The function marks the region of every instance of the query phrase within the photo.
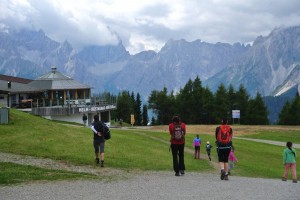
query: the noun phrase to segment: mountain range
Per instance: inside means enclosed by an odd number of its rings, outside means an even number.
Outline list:
[[[3,28],[8,26],[2,26],[0,33],[0,74],[35,79],[50,71],[51,66],[56,66],[59,71],[85,84],[92,86],[94,94],[106,91],[116,94],[123,90],[133,91],[140,94],[145,101],[152,90],[162,90],[164,86],[170,91],[178,92],[186,83],[189,79],[193,80],[198,76],[201,80],[203,86],[208,87],[214,92],[222,82],[226,86],[232,85],[237,89],[242,83],[252,97],[258,92],[263,96],[280,96],[292,90],[299,91],[300,73],[300,26],[275,28],[266,36],[258,36],[251,45],[247,45],[238,43],[232,44],[218,42],[214,44],[199,40],[189,42],[183,39],[179,40],[169,39],[159,52],[145,51],[132,55],[126,50],[121,41],[116,45],[99,46],[95,45],[87,46],[81,49],[75,49],[67,40],[61,43],[53,40],[46,35],[43,30],[36,31],[26,29],[18,30]]]

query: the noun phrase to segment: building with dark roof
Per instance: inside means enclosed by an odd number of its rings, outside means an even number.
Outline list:
[[[0,75],[0,106],[13,107],[19,109],[26,109],[36,115],[39,115],[51,119],[76,122],[82,122],[81,114],[86,113],[88,116],[88,122],[91,122],[93,117],[92,115],[96,113],[103,117],[106,122],[110,121],[110,110],[116,109],[116,104],[109,102],[102,102],[101,104],[93,105],[91,94],[91,87],[87,85],[79,83],[79,82],[57,71],[56,67],[52,66],[50,72],[39,77],[35,80],[14,77],[10,76]]]
[[[49,101],[44,101],[51,106],[56,105],[75,104],[75,105],[79,104],[84,105],[90,103],[91,95],[91,87],[87,85],[79,83],[79,82],[73,79],[68,76],[64,75],[56,70],[56,67],[52,67],[50,72],[44,75],[29,83],[28,85],[39,89],[44,91],[43,96],[44,94],[44,99]]]
[[[29,85],[29,83],[33,80],[21,78],[3,75],[0,75],[0,105],[8,107],[16,107],[21,106],[22,102],[22,100],[27,100],[30,95],[42,92],[40,89]]]

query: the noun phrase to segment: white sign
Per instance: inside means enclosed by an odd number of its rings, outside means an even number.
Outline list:
[[[240,118],[240,110],[232,110],[232,118]]]
[[[94,107],[89,107],[79,108],[79,112],[88,112],[93,111],[91,112],[100,111],[111,109],[113,109],[117,107],[114,105],[106,105],[108,106]]]

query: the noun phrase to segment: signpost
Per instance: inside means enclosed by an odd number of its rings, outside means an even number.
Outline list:
[[[134,122],[135,124],[134,114],[131,114],[131,124],[133,127]]]
[[[234,119],[238,118],[236,119],[238,119],[238,123],[240,123],[240,119],[239,121],[240,117],[240,110],[232,110],[232,115],[233,123],[234,125]]]

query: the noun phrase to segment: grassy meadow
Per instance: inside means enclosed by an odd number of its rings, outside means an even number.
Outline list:
[[[76,165],[88,165],[96,167],[94,163],[94,151],[92,143],[92,139],[93,135],[90,129],[70,124],[63,124],[48,120],[12,109],[10,109],[10,121],[8,125],[0,125],[0,152],[15,153],[13,154],[27,155],[58,160]],[[111,128],[112,138],[106,142],[105,151],[105,168],[111,168],[122,169],[126,171],[143,171],[147,170],[160,171],[169,171],[173,175],[172,164],[172,157],[169,151],[169,135],[167,131],[151,130],[146,129],[128,128],[117,129]],[[234,140],[236,152],[235,153],[239,161],[235,166],[232,172],[237,176],[272,178],[280,178],[283,172],[282,155],[283,147],[249,141],[239,140]],[[187,171],[200,172],[217,173],[217,170],[213,167],[208,159],[195,160],[193,156],[193,151],[192,142],[195,135],[187,133],[186,142],[185,162]],[[250,137],[262,139],[271,138],[278,141],[286,141],[290,140],[296,143],[300,143],[299,139],[300,131],[281,132],[281,130],[275,131],[264,130],[251,135],[243,135],[243,137]],[[215,139],[213,134],[200,134],[203,144],[201,148],[201,155],[206,154],[204,145],[208,140],[214,146],[212,150],[212,162],[217,162],[217,158],[214,143]],[[26,166],[26,170],[16,170],[10,172],[0,173],[0,184],[4,182],[4,178],[5,174],[10,174],[5,180],[12,178],[19,174],[22,180],[22,174],[30,168]],[[81,178],[88,175],[85,174],[66,173],[65,178],[70,178],[77,177]],[[0,171],[5,171],[6,165],[12,165],[9,167],[16,168],[20,167],[12,164],[0,163]],[[296,162],[300,163],[299,155]],[[37,175],[43,178],[45,175]],[[58,174],[63,172],[52,172]],[[298,176],[300,173],[298,166]],[[28,179],[23,178],[25,182]]]

